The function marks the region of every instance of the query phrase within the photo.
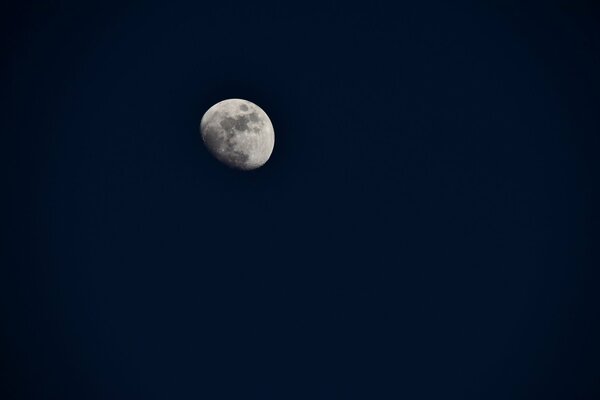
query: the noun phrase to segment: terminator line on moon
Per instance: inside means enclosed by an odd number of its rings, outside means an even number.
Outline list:
[[[250,170],[258,168],[265,164],[269,158],[274,148],[274,131],[272,123],[266,113],[257,105],[249,101],[241,99],[226,99],[210,107],[201,119],[200,130],[204,143],[212,155],[223,163],[233,168],[243,170]]]

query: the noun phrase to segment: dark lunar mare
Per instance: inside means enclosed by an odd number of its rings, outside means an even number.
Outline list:
[[[244,132],[248,130],[249,117],[245,115],[241,115],[236,117],[227,116],[223,118],[219,124],[222,130],[211,127],[207,127],[206,132],[205,139],[210,148],[219,149],[225,149],[225,152],[212,151],[215,156],[222,161],[229,163],[239,168],[244,168],[249,158],[247,154],[241,151],[235,149],[235,135],[239,132]]]

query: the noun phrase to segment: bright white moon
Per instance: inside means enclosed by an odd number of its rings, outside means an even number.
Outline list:
[[[210,107],[201,119],[200,130],[203,140],[211,154],[221,162],[233,168],[244,170],[250,170],[258,168],[266,163],[274,149],[274,128],[267,114],[258,106],[250,101],[239,99],[226,99]]]

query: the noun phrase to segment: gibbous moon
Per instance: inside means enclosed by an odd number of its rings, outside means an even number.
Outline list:
[[[266,163],[274,149],[274,131],[272,123],[266,113],[257,105],[249,101],[241,99],[226,99],[210,107],[201,119],[200,130],[204,143],[212,155],[223,163],[233,168],[243,170],[250,170],[258,168]]]

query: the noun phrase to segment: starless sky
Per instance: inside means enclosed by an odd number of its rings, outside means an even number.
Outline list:
[[[598,231],[599,33],[599,7],[593,2],[288,2],[30,1],[3,2],[1,13],[1,139],[0,366],[0,399],[599,399]],[[277,141],[270,161],[260,169],[246,173],[225,168],[204,149],[198,128],[202,115],[212,104],[227,98],[245,98],[263,107],[273,122]]]

